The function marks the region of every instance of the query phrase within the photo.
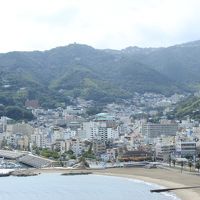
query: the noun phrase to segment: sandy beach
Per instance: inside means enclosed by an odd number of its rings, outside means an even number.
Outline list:
[[[191,186],[200,185],[200,177],[199,177],[195,175],[191,175],[184,173],[181,174],[179,171],[175,171],[160,169],[152,169],[130,168],[126,169],[122,168],[123,169],[110,169],[106,170],[103,172],[95,172],[99,174],[118,176],[127,178],[138,179],[143,181],[160,185],[166,187],[166,188],[179,187]],[[183,200],[199,200],[200,198],[200,188],[196,189],[178,190],[177,190],[173,192],[178,197]]]
[[[110,168],[112,169],[94,170],[91,169],[86,171],[92,171],[95,174],[103,175],[116,176],[128,178],[136,179],[151,183],[157,184],[161,186],[163,186],[167,188],[177,187],[194,186],[200,185],[200,176],[191,173],[185,172],[181,173],[180,170],[170,169],[154,169],[134,168]],[[173,192],[178,197],[182,200],[199,200],[200,198],[200,188],[196,188],[198,189],[177,190]],[[55,168],[53,169],[41,169],[35,170],[35,171],[43,173],[63,173],[72,171],[73,170],[59,168]],[[85,171],[83,170],[75,170],[78,171]]]

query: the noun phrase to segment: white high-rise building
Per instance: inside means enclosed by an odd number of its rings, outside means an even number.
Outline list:
[[[117,128],[118,129],[111,128],[107,128],[107,138],[110,139],[118,139],[119,137],[119,129]]]
[[[85,139],[94,140],[98,140],[105,141],[119,138],[119,132],[118,128],[107,127],[107,123],[105,122],[94,122],[90,121],[92,122],[84,122],[83,125],[82,129],[85,136]]]
[[[76,156],[81,155],[83,150],[84,142],[78,139],[72,139],[71,142],[71,149],[74,153]]]
[[[88,139],[92,140],[97,138],[98,136],[99,126],[99,122],[95,122],[89,121],[91,122],[83,122],[83,130],[85,134],[85,138]]]

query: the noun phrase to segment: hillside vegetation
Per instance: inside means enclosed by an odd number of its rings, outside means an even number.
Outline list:
[[[199,97],[195,97],[193,96],[191,97],[190,97],[184,101],[180,103],[172,113],[169,114],[173,115],[175,118],[182,119],[189,117],[193,119],[199,120],[200,118],[200,99]]]
[[[81,97],[90,100],[106,103],[115,101],[119,99],[124,99],[131,98],[134,92],[144,93],[145,92],[153,92],[168,95],[178,92],[179,93],[198,90],[200,85],[200,41],[188,43],[167,48],[146,48],[130,47],[120,51],[116,50],[98,50],[86,45],[74,44],[62,47],[58,47],[47,51],[21,52],[12,52],[0,54],[0,103],[6,106],[23,106],[26,99],[38,99],[40,103],[43,107],[55,107],[65,103],[69,103],[71,97]]]

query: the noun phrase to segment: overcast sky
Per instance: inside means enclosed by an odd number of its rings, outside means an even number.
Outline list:
[[[150,47],[167,46],[184,42],[196,40],[200,40],[200,0],[0,0],[0,52],[4,52],[18,50],[43,50],[52,48],[58,46],[63,46],[74,42],[91,45],[96,48],[104,48],[121,49],[130,46]]]

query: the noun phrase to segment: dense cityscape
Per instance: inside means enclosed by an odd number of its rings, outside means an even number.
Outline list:
[[[200,33],[199,22],[200,16],[200,0],[170,0],[166,1],[156,0],[83,0],[59,0],[55,1],[43,0],[9,0],[0,2],[0,22],[1,26],[0,41],[0,200],[111,200],[200,200]]]
[[[83,156],[93,168],[99,168],[118,166],[130,165],[138,161],[161,162],[180,165],[184,162],[184,164],[192,163],[195,167],[199,162],[200,152],[200,145],[199,141],[200,135],[200,131],[199,122],[189,118],[182,120],[171,120],[167,119],[167,113],[174,109],[177,103],[183,100],[186,96],[175,94],[169,97],[151,93],[147,93],[140,95],[136,93],[133,99],[119,104],[115,103],[108,104],[101,108],[100,114],[99,109],[95,109],[93,101],[87,101],[79,98],[74,101],[74,105],[69,105],[64,108],[48,109],[41,109],[37,100],[27,100],[25,106],[34,114],[34,120],[27,122],[23,121],[17,122],[5,116],[1,117],[0,123],[1,131],[1,148],[0,153],[1,157],[9,158],[8,154],[13,152],[13,154],[19,153],[18,157],[20,162],[29,166],[36,167],[42,167],[59,166],[70,167],[77,164]],[[38,156],[38,159],[45,160],[39,164],[32,161],[30,156]],[[25,154],[25,157],[19,158]]]

